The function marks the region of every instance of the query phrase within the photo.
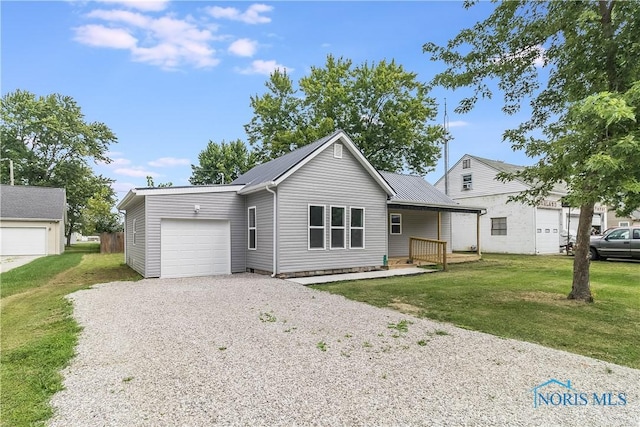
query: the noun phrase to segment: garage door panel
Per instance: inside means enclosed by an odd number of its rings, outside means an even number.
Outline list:
[[[553,254],[559,252],[560,236],[559,232],[560,224],[560,211],[543,209],[538,209],[536,217],[536,249],[538,254]]]
[[[228,221],[200,220],[178,220],[166,219],[161,221],[161,277],[184,277],[231,273],[230,262],[230,226]]]
[[[1,243],[0,254],[5,255],[47,255],[47,231],[45,227],[2,227],[0,230],[0,237]]]

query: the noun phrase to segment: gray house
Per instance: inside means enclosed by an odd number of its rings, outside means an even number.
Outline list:
[[[0,185],[0,238],[1,244],[0,255],[56,255],[64,252],[65,238],[64,238],[66,215],[67,210],[65,189],[44,187]]]
[[[409,253],[409,236],[451,241],[450,212],[480,213],[481,209],[460,206],[419,177],[379,172],[367,160],[342,130],[278,158],[257,166],[227,185],[132,189],[120,203],[118,209],[125,211],[126,263],[146,277],[181,277],[232,273],[245,271],[273,274],[281,277],[379,269],[389,257],[406,257]]]

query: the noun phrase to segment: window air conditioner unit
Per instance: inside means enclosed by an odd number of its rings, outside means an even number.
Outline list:
[[[463,190],[470,190],[471,188],[471,183],[464,183],[463,186]]]

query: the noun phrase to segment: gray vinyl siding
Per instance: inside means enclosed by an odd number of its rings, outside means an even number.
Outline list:
[[[161,270],[161,218],[230,220],[231,246],[231,272],[244,272],[246,264],[245,255],[247,244],[247,224],[244,200],[234,192],[218,192],[213,193],[185,194],[146,196],[147,214],[146,228],[147,232],[147,272],[146,277],[159,277]],[[195,204],[200,205],[200,211],[195,214],[194,209]]]
[[[126,263],[133,269],[146,278],[146,253],[145,249],[146,245],[146,229],[145,224],[146,222],[144,198],[141,198],[136,204],[126,210],[126,230],[127,232],[125,236],[127,248],[127,255]],[[133,244],[133,226],[134,218],[136,221],[136,245]]]
[[[389,257],[407,257],[409,254],[409,241],[410,237],[418,237],[430,239],[438,239],[438,212],[432,211],[394,209],[390,209],[388,214],[395,213],[402,214],[402,234],[389,234]],[[451,228],[450,223],[451,214],[447,212],[442,212],[441,217],[441,221],[440,240],[448,241],[447,248],[447,252],[451,252],[452,249],[450,233]]]
[[[342,158],[333,158],[333,146],[329,146],[283,182],[278,188],[278,273],[287,273],[331,269],[380,266],[383,262],[383,256],[387,254],[386,225],[386,193],[348,150],[344,146]],[[308,208],[309,204],[325,206],[325,237],[326,245],[324,250],[308,250]],[[346,249],[330,249],[330,206],[346,207]],[[365,208],[365,249],[349,249],[349,237],[350,207]]]
[[[273,273],[273,195],[265,190],[260,192],[251,194],[246,196],[245,209],[248,213],[248,207],[256,206],[256,231],[257,241],[256,250],[246,250],[246,268],[260,270]],[[245,247],[248,248],[248,241]]]

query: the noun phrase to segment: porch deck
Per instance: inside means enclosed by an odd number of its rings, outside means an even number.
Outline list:
[[[388,261],[388,265],[389,269],[406,268],[411,268],[423,265],[435,265],[432,263],[416,260],[412,264],[408,257],[391,257]],[[452,264],[470,262],[481,260],[482,256],[475,253],[460,253],[456,252],[447,254],[447,264]]]

